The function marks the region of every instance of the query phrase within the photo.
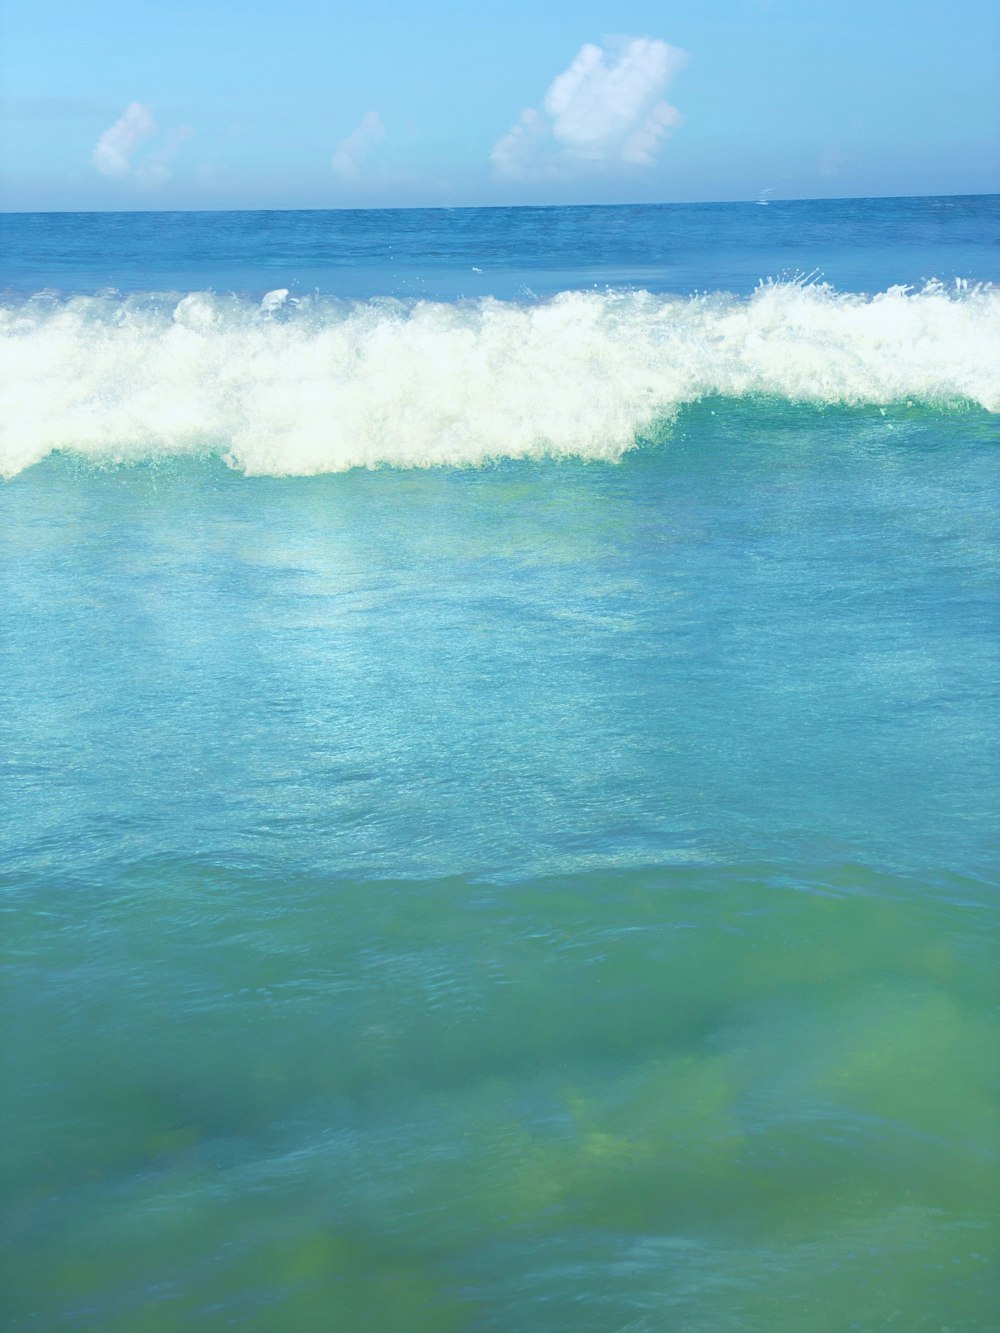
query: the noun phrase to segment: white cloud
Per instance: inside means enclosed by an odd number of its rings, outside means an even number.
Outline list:
[[[113,177],[123,177],[128,175],[132,168],[132,158],[141,143],[156,131],[155,121],[150,107],[133,101],[115,123],[100,136],[92,152],[93,164],[102,175]]]
[[[195,136],[190,124],[159,134],[151,107],[144,106],[142,102],[130,102],[112,126],[104,132],[95,144],[91,159],[102,176],[110,176],[120,180],[130,179],[138,186],[150,189],[166,183],[172,175],[173,162],[183,143]]]
[[[331,163],[331,169],[345,181],[352,181],[358,179],[362,164],[372,150],[387,134],[378,112],[368,111],[360,123],[339,145],[334,153]]]
[[[525,175],[525,166],[534,160],[548,133],[548,126],[539,112],[530,108],[525,110],[510,131],[495,143],[490,155],[494,168],[500,175],[512,177]]]
[[[584,45],[568,68],[554,79],[544,98],[543,111],[528,109],[494,147],[490,158],[498,175],[515,178],[573,173],[618,166],[647,167],[654,163],[667,133],[682,123],[683,115],[661,97],[672,78],[688,62],[688,53],[657,39],[625,38],[605,49],[590,43]]]

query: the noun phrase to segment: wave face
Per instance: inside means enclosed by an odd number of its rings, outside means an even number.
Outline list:
[[[815,404],[886,405],[903,402],[1000,410],[1000,289],[990,285],[928,283],[921,291],[896,286],[873,296],[839,292],[824,284],[767,281],[746,299],[719,292],[685,298],[638,292],[568,292],[530,306],[489,299],[465,303],[291,299],[283,288],[259,302],[209,293],[80,297],[62,301],[46,293],[0,309],[0,336],[9,377],[1,412],[0,472],[9,478],[59,449],[106,463],[208,451],[248,474],[305,475],[375,466],[477,465],[499,458],[542,456],[617,460],[643,431],[701,397],[762,395]]]

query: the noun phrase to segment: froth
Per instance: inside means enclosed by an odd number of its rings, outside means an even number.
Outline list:
[[[6,384],[0,413],[0,472],[10,477],[57,449],[108,461],[213,451],[249,474],[311,474],[363,466],[475,465],[495,458],[547,455],[616,460],[652,424],[702,396],[770,395],[811,403],[876,404],[910,401],[1000,409],[1000,288],[928,284],[921,292],[897,287],[871,297],[800,283],[765,283],[745,300],[721,293],[683,299],[640,292],[564,293],[546,302],[525,306],[493,300],[454,304],[290,298],[282,289],[258,303],[201,292],[183,296],[56,298],[44,296],[0,310]]]

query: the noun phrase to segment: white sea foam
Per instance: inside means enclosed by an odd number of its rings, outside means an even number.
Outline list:
[[[45,295],[0,309],[5,384],[0,412],[0,473],[10,477],[58,449],[107,460],[214,451],[248,474],[303,475],[364,466],[473,465],[497,458],[548,455],[613,460],[634,445],[637,435],[702,396],[766,395],[810,403],[883,404],[912,401],[1000,410],[1000,289],[992,286],[897,288],[869,297],[802,283],[766,283],[746,300],[722,293],[684,298],[638,292],[564,293],[540,304],[520,305],[492,300],[454,304],[290,298],[283,288],[256,302],[204,293],[177,296],[58,298]]]

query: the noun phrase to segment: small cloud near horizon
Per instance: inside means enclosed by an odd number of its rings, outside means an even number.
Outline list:
[[[132,158],[142,142],[156,132],[156,125],[150,106],[132,101],[113,125],[102,133],[92,151],[92,161],[99,174],[111,177],[123,177],[128,175],[132,168]]]
[[[622,38],[605,48],[589,43],[582,47],[568,68],[554,79],[545,95],[542,110],[527,108],[508,133],[496,142],[490,156],[496,175],[510,179],[549,177],[612,168],[641,168],[653,166],[669,131],[681,125],[684,116],[661,96],[672,79],[689,61],[688,53],[659,39]]]
[[[363,164],[377,144],[386,137],[386,129],[378,113],[374,111],[370,111],[365,114],[360,123],[338,146],[333,155],[331,162],[331,170],[346,182],[355,181],[359,178]]]
[[[134,159],[144,143],[157,135],[158,130],[151,106],[133,101],[113,125],[102,133],[92,151],[92,161],[95,168],[102,176],[118,179],[130,178],[141,186],[154,187],[165,183],[172,175],[172,163],[182,143],[193,137],[194,132],[189,125],[165,132],[159,148],[137,163]]]

